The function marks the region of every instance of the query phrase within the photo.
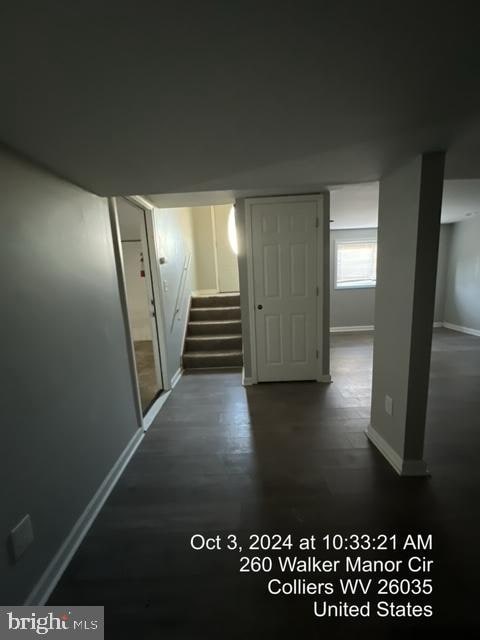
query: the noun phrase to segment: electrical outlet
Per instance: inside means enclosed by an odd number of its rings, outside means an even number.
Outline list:
[[[163,288],[165,293],[168,292],[168,283],[166,279],[164,279],[163,282]]]
[[[13,558],[16,562],[21,557],[33,541],[34,539],[33,529],[31,519],[29,513],[10,531],[10,538]]]
[[[392,416],[393,414],[393,399],[388,395],[386,395],[385,398],[385,410],[388,415]]]

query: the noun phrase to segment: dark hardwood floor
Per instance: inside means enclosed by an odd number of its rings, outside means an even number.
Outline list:
[[[158,638],[169,640],[252,638],[358,638],[437,637],[440,630],[455,633],[478,629],[478,578],[480,398],[480,339],[444,330],[435,331],[425,456],[432,474],[430,478],[399,478],[363,435],[369,420],[372,344],[372,334],[335,335],[332,340],[332,384],[298,383],[264,384],[244,389],[238,372],[188,374],[182,378],[141,445],[51,597],[50,604],[90,605],[97,604],[106,606],[106,638]],[[234,533],[243,538],[252,532],[276,532],[303,535],[334,533],[432,533],[434,537],[434,617],[426,620],[402,619],[396,621],[323,619],[313,617],[313,596],[282,597],[266,594],[266,576],[239,573],[239,554],[228,552],[194,552],[189,548],[190,535],[199,532],[208,535]],[[325,576],[299,576],[318,582]],[[391,599],[404,602],[410,598],[405,596]]]

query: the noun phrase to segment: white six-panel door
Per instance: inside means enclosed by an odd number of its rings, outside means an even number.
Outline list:
[[[248,200],[251,218],[256,347],[257,375],[258,381],[313,380],[318,376],[317,314],[318,310],[317,227],[322,197],[290,197],[260,198]]]

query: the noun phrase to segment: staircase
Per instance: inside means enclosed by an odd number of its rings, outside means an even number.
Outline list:
[[[192,296],[189,320],[188,324],[183,357],[183,369],[203,369],[241,367],[243,363],[240,311],[240,295],[235,293],[201,296]]]

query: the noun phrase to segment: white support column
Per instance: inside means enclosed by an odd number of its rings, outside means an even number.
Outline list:
[[[443,182],[444,152],[436,152],[422,155],[380,181],[378,253],[371,423],[367,432],[369,438],[401,475],[426,475],[427,469],[423,457],[424,438],[429,379],[431,347]]]

